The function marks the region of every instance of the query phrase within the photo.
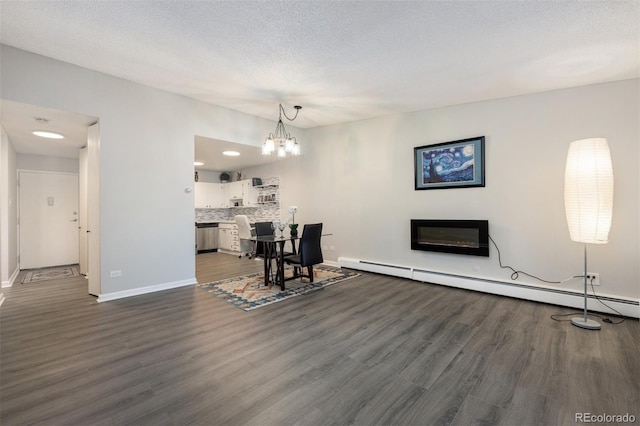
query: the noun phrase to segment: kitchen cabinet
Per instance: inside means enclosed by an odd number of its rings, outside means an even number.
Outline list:
[[[253,186],[252,180],[242,180],[243,205],[244,206],[254,207],[258,205],[258,189]]]
[[[218,228],[219,232],[218,239],[218,251],[221,251],[234,254],[240,252],[240,248],[238,230],[236,223],[220,223]]]
[[[220,196],[219,207],[223,208],[227,208],[231,206],[231,204],[229,198],[229,184],[227,183],[222,183],[220,189]]]
[[[227,197],[231,200],[242,200],[243,198],[243,181],[233,181],[235,182],[230,182],[228,185],[229,196]]]
[[[202,182],[196,182],[194,190],[194,200],[195,208],[216,208],[220,206],[220,184],[216,183]]]

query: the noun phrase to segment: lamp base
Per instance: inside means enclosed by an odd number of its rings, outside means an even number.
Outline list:
[[[581,328],[593,330],[597,330],[601,329],[601,325],[598,322],[588,319],[585,320],[583,317],[575,317],[571,319],[572,324],[576,326]]]

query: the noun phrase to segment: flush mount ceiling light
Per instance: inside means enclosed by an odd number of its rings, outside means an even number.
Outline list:
[[[239,156],[240,154],[239,152],[235,151],[227,150],[229,151],[223,151],[223,155],[228,156]]]
[[[288,117],[281,104],[279,104],[279,119],[275,131],[268,136],[263,143],[262,152],[263,155],[270,155],[274,152],[276,152],[278,157],[285,157],[288,155],[296,156],[300,155],[300,147],[296,140],[296,138],[287,133],[282,120],[283,115],[290,121],[294,121],[302,107],[298,105],[294,106],[296,113],[292,119]]]
[[[194,162],[194,166],[201,166],[205,164],[203,162],[195,161]]]
[[[64,136],[58,133],[46,131],[33,131],[32,133],[37,136],[45,138],[54,139],[62,139],[65,137]]]
[[[64,139],[64,136],[61,134],[53,132],[41,130],[37,130],[32,132],[34,135],[45,138],[54,139]],[[36,123],[40,125],[48,125],[50,120],[42,117],[33,117]]]

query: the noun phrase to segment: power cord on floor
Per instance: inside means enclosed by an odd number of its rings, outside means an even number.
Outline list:
[[[624,315],[604,302],[597,295],[593,283],[594,278],[591,278],[589,283],[594,297],[597,301],[603,305],[616,313],[620,318],[617,322],[607,317],[598,314],[588,313],[587,312],[587,316],[599,318],[605,323],[616,325],[623,323],[625,319]],[[579,313],[570,313],[568,314],[555,314],[550,316],[552,320],[559,321],[572,321],[569,319],[558,319],[559,317],[574,316],[574,317],[579,315]]]
[[[594,288],[593,281],[593,277],[590,281],[590,284],[594,298],[600,303],[606,307],[613,311],[619,316],[621,317],[620,321],[615,322],[608,318],[604,318],[600,316],[599,316],[602,320],[604,322],[616,325],[621,323],[625,321],[625,319],[623,315],[618,311],[602,301],[596,293]]]
[[[552,281],[546,280],[526,272],[517,270],[510,266],[502,264],[501,255],[500,249],[496,243],[490,235],[488,235],[489,239],[495,247],[498,254],[498,259],[500,268],[504,269],[508,269],[512,271],[511,277],[512,281],[518,279],[520,274],[528,276],[537,280],[545,283],[556,284],[560,284],[565,282],[574,278],[581,277],[579,276],[574,276],[561,281]]]
[[[512,281],[518,279],[520,274],[522,274],[545,283],[556,284],[561,284],[575,278],[583,278],[583,275],[576,275],[561,281],[549,281],[523,271],[520,271],[510,266],[502,264],[500,249],[496,243],[490,235],[488,235],[489,239],[495,247],[498,254],[499,267],[503,269],[508,269],[512,271],[511,277]],[[623,315],[618,311],[602,301],[596,294],[593,283],[593,278],[590,279],[590,284],[594,298],[603,305],[613,311],[622,319],[618,321],[614,321],[609,318],[596,314],[589,314],[587,315],[599,318],[604,322],[616,325],[621,324],[625,319]],[[569,314],[557,314],[551,315],[551,318],[556,321],[571,321],[558,319],[555,317],[576,316],[576,313],[571,313]]]
[[[588,313],[587,316],[590,317],[595,317],[601,319],[603,322],[614,325],[618,325],[624,322],[626,318],[622,317],[619,321],[614,321],[607,317],[602,316],[598,314]],[[571,321],[571,319],[557,319],[560,317],[565,317],[569,316],[576,317],[582,315],[578,311],[573,313],[565,314],[554,314],[549,317],[555,321]]]

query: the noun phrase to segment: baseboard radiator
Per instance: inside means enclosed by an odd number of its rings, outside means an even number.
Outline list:
[[[342,267],[398,277],[429,283],[493,294],[557,305],[580,309],[584,308],[584,293],[543,285],[522,284],[515,281],[503,281],[448,273],[440,271],[432,271],[408,266],[388,264],[344,257],[338,257],[338,265]],[[599,299],[627,317],[640,318],[640,300],[598,295]],[[611,314],[617,314],[599,302],[593,295],[588,295],[588,307],[589,311]]]

